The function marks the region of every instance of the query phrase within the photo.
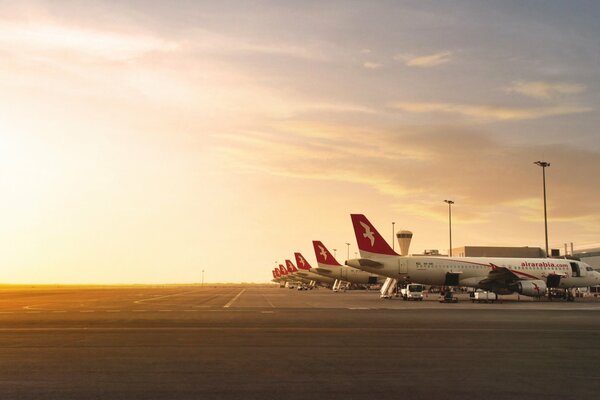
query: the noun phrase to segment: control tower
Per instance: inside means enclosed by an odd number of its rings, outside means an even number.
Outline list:
[[[411,241],[413,234],[411,231],[403,230],[398,232],[397,231],[396,235],[400,248],[400,254],[403,256],[407,256],[408,254]]]

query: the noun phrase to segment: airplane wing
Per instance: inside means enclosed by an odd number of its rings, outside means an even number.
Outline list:
[[[513,283],[522,279],[522,278],[508,268],[504,267],[493,266],[493,269],[488,273],[488,277],[479,282],[482,286],[495,284],[496,285],[508,286]]]
[[[492,269],[488,274],[487,278],[480,281],[479,284],[483,286],[503,286],[507,287],[521,280],[540,279],[539,278],[517,271],[513,271],[505,267],[501,267],[491,264]],[[547,275],[548,278],[555,276],[561,278],[566,277],[566,274],[553,272]]]

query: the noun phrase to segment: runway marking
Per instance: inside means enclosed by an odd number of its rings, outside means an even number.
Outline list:
[[[43,332],[78,331],[86,333],[96,331],[129,331],[133,332],[144,331],[234,331],[260,332],[264,331],[271,332],[304,332],[308,333],[315,332],[337,334],[341,332],[417,332],[453,332],[476,333],[487,332],[534,333],[575,333],[600,334],[600,329],[543,329],[475,328],[432,328],[428,327],[418,328],[386,327],[354,327],[350,328],[296,327],[191,327],[187,326],[171,327],[100,327],[94,326],[80,327],[70,327],[44,327],[22,328],[0,328],[0,332]]]
[[[229,308],[246,290],[247,289],[242,289],[237,295],[226,304],[223,308]]]
[[[28,311],[25,313],[30,314],[34,314],[41,313],[41,311]]]
[[[12,314],[15,312],[11,311],[1,311],[0,314]]]
[[[135,304],[141,304],[146,302],[147,301],[152,301],[160,299],[167,298],[175,296],[185,295],[186,294],[198,292],[197,288],[196,290],[189,291],[172,294],[148,298],[143,299],[132,302]]]
[[[172,310],[157,310],[160,312],[172,312]]]
[[[263,297],[269,305],[273,308],[275,308],[275,307],[271,301],[263,294],[262,295]]]
[[[272,314],[275,312],[273,311],[261,311],[262,314]]]
[[[146,312],[149,310],[131,310],[134,312]]]
[[[52,311],[52,313],[65,313],[68,311],[64,310],[54,310],[56,311]]]
[[[121,310],[106,310],[107,313],[116,313],[121,312]]]
[[[185,312],[197,312],[200,310],[182,310]]]

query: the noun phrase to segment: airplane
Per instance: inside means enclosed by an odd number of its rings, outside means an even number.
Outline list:
[[[318,266],[315,271],[317,273],[324,276],[332,277],[339,280],[360,284],[376,284],[385,282],[385,277],[368,272],[355,268],[340,264],[329,251],[321,241],[312,241]],[[304,259],[298,257],[302,257],[299,253],[295,253],[298,266],[304,261],[308,266],[308,262]]]
[[[272,271],[274,279],[272,279],[272,281],[279,284],[281,286],[279,287],[284,287],[286,282],[281,274],[280,270],[277,268],[276,268],[272,270]]]
[[[314,272],[303,257],[299,253],[295,253],[295,255],[299,255],[305,262],[304,264],[299,262],[298,266],[300,269],[296,268],[290,260],[286,260],[286,264],[288,267],[288,271],[291,267],[296,271],[295,274],[303,279],[311,281],[322,282],[322,283],[331,284],[335,283],[335,278],[320,275]],[[296,261],[299,258],[296,256]]]
[[[510,258],[476,257],[406,256],[401,256],[393,250],[363,214],[350,214],[361,258],[346,261],[347,265],[402,281],[417,282],[423,284],[441,286],[462,286],[482,289],[500,294],[518,293],[526,296],[537,297],[544,296],[547,288],[563,288],[567,289],[592,286],[600,284],[600,273],[595,271],[584,262],[565,259],[543,258]]]

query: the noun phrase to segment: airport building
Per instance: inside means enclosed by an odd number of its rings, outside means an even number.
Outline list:
[[[592,248],[590,249],[574,251],[573,256],[577,258],[586,263],[592,267],[600,270],[600,248]]]
[[[464,247],[452,248],[452,255],[456,257],[485,257],[528,258],[545,258],[545,251],[538,247],[506,247],[484,246],[462,246]]]

